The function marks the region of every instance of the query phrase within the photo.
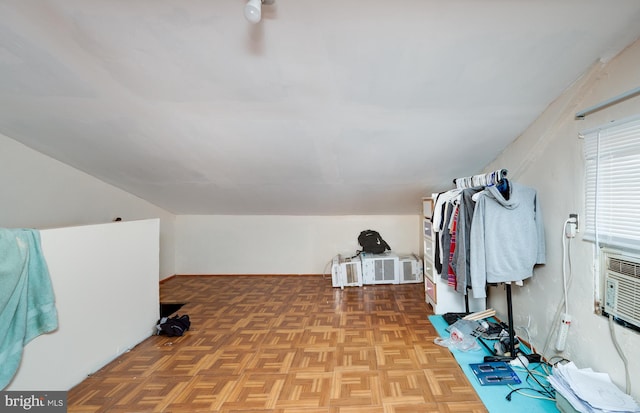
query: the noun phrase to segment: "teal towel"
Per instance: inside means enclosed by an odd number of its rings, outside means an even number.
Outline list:
[[[0,323],[2,334],[0,338],[0,390],[5,388],[11,381],[19,368],[24,346],[37,336],[58,329],[58,320],[54,294],[48,269],[40,245],[40,234],[37,230],[25,229],[0,229]]]

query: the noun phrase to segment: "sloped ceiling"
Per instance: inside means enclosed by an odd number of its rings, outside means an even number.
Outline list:
[[[263,21],[253,26],[243,18],[244,0],[0,0],[0,133],[177,214],[285,214],[290,215],[417,214],[420,196],[450,188],[452,178],[478,173],[524,130],[556,97],[598,60],[609,58],[640,36],[640,2],[636,0],[561,1],[555,0],[279,0],[263,7]]]

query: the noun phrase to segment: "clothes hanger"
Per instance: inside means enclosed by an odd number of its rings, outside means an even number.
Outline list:
[[[495,186],[505,199],[505,200],[509,200],[510,192],[510,185],[509,181],[505,178],[504,178]]]

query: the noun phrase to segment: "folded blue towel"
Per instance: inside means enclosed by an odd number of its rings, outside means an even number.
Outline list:
[[[54,294],[48,269],[40,245],[40,235],[37,230],[25,229],[0,229],[0,325],[2,329],[0,340],[0,390],[5,388],[11,381],[19,368],[24,346],[37,336],[58,329],[58,320]]]

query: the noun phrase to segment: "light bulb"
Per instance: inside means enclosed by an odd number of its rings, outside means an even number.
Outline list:
[[[246,5],[244,11],[245,18],[252,23],[258,23],[261,19],[261,0],[249,0]]]

